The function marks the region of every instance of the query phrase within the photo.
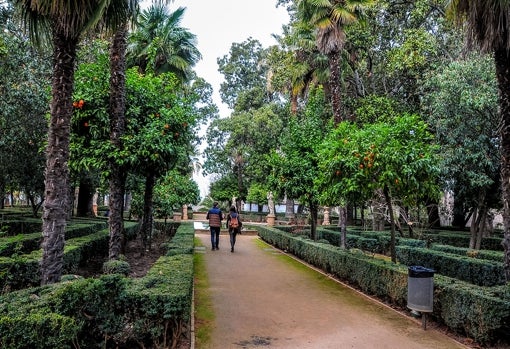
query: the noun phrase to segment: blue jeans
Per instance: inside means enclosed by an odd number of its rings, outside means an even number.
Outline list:
[[[211,237],[211,241],[212,249],[218,249],[219,247],[219,241],[220,231],[220,227],[210,227]]]

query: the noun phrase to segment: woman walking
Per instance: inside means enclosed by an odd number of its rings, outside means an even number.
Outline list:
[[[234,248],[236,241],[236,235],[241,232],[242,223],[236,208],[234,205],[232,205],[227,216],[226,221],[226,225],[228,229],[230,237],[231,252],[234,252]]]

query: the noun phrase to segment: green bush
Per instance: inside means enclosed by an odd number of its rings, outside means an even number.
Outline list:
[[[102,271],[103,269],[103,274],[121,274],[125,276],[128,276],[131,271],[130,265],[127,261],[119,260],[109,260],[104,263],[103,266]]]

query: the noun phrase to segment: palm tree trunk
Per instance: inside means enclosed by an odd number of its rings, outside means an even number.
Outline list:
[[[78,39],[72,39],[61,33],[53,32],[53,49],[54,65],[52,83],[51,117],[48,133],[47,155],[45,177],[45,197],[43,207],[42,241],[41,284],[44,285],[59,282],[62,274],[65,237],[66,220],[69,204],[69,172],[68,167],[70,135],[70,125],[72,113],[72,96],[74,85],[74,72]]]
[[[126,45],[127,47],[127,34],[125,26],[121,26],[114,35],[110,51],[110,141],[117,151],[122,151],[122,142],[121,138],[125,131],[125,110],[126,106],[125,95]],[[109,259],[118,259],[122,252],[124,227],[123,222],[124,193],[125,183],[125,174],[122,167],[116,162],[115,157],[110,157],[110,167],[111,173],[109,181],[110,200],[109,203],[109,230],[110,234],[109,249]]]
[[[330,74],[329,79],[329,83],[331,90],[331,102],[335,126],[343,121],[341,103],[341,86],[340,79],[339,56],[339,51],[335,51],[328,54],[328,59]]]
[[[504,250],[504,264],[506,281],[510,281],[510,56],[506,49],[500,49],[495,51],[494,58],[495,56],[496,73],[498,84],[500,103],[500,128],[501,150],[501,171],[502,189],[503,213],[504,237],[502,243]]]

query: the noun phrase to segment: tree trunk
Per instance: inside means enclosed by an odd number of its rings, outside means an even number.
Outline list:
[[[92,207],[95,188],[94,181],[89,177],[87,173],[81,175],[79,188],[76,217],[88,217],[93,216],[93,207]]]
[[[328,54],[328,59],[330,74],[329,79],[329,83],[331,90],[331,103],[334,121],[335,126],[336,126],[345,119],[342,117],[341,96],[341,82],[340,78],[339,57],[339,51],[335,51]]]
[[[390,196],[388,187],[386,185],[383,190],[383,192],[388,209],[389,212],[390,224],[391,237],[390,242],[390,249],[391,261],[396,264],[396,248],[395,227],[395,220],[393,212],[393,209]]]
[[[339,209],[339,224],[341,228],[340,237],[340,247],[344,249],[346,248],[346,228],[347,216],[346,207],[344,206],[340,206]]]
[[[45,188],[45,200],[43,206],[41,280],[42,285],[59,282],[62,274],[65,237],[66,220],[69,204],[69,172],[68,168],[70,133],[70,125],[72,113],[72,98],[74,83],[74,72],[78,39],[69,37],[54,29],[53,36],[53,67],[51,114],[46,153]]]
[[[110,51],[110,99],[109,103],[110,113],[110,141],[118,153],[123,147],[121,138],[125,132],[125,110],[126,106],[125,93],[126,50],[127,44],[127,34],[125,26],[121,26],[114,35]],[[124,231],[123,216],[125,184],[125,173],[123,169],[112,156],[109,164],[110,168],[109,189],[110,193],[109,208],[109,231],[110,235],[109,246],[109,260],[118,259],[123,250],[123,244],[124,240],[123,235]]]
[[[461,230],[465,228],[467,220],[466,219],[466,213],[464,209],[464,203],[457,199],[457,197],[454,197],[453,217],[452,226],[461,229]]]
[[[4,199],[6,194],[5,188],[5,184],[2,182],[0,185],[0,209],[4,209],[5,207]]]
[[[292,92],[291,93],[290,103],[291,107],[291,114],[296,115],[298,111],[298,96],[296,93]]]
[[[502,243],[504,250],[504,264],[506,281],[510,281],[510,59],[508,51],[504,49],[500,49],[495,52],[496,75],[498,81],[500,114],[501,166],[502,193],[503,207],[503,214],[504,236]]]
[[[286,206],[285,217],[288,218],[292,219],[295,218],[294,207],[294,200],[287,197],[286,200]]]
[[[311,239],[314,241],[318,240],[317,239],[317,229],[318,209],[318,205],[312,200],[310,200],[309,205],[310,205],[311,223]]]
[[[439,203],[429,198],[427,198],[426,203],[427,214],[428,220],[428,227],[431,228],[440,228]]]
[[[155,176],[152,172],[146,176],[145,190],[144,197],[144,205],[142,222],[140,230],[144,251],[148,249],[152,233],[153,213],[153,191],[155,184]]]
[[[475,249],[477,230],[478,208],[477,210],[476,206],[474,209],[473,207],[472,219],[470,229],[470,235],[469,248],[471,249]]]
[[[476,250],[480,250],[483,237],[485,234],[486,229],[487,213],[487,208],[484,204],[484,207],[480,215],[478,227],[478,232],[475,247]]]
[[[383,194],[378,190],[372,203],[373,218],[372,223],[372,230],[375,231],[383,231],[385,227],[385,221],[386,223],[384,212],[384,205],[382,201]]]

